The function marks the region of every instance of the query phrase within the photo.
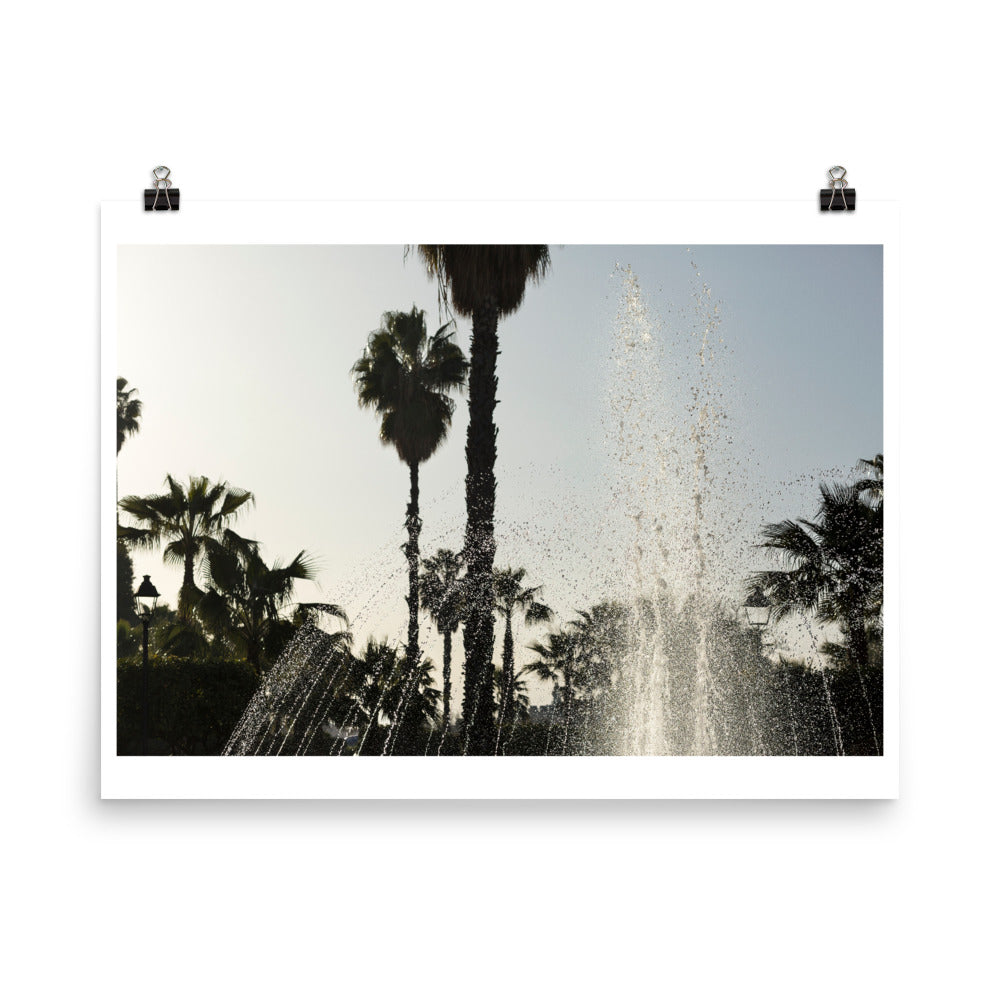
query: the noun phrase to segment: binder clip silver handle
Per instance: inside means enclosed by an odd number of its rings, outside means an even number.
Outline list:
[[[830,186],[833,192],[831,202],[839,190],[845,211],[847,207],[846,197],[844,193],[846,188],[846,178],[847,170],[842,166],[833,166],[828,171],[828,176],[830,180]]]
[[[170,177],[170,169],[165,166],[156,166],[152,172],[154,187],[144,190],[144,211],[179,211],[180,189],[174,189]]]
[[[846,177],[847,173],[846,168],[838,165],[830,168],[827,172],[829,180],[829,190],[821,190],[820,195],[820,211],[855,211],[855,189],[847,187]],[[840,204],[835,204],[839,194]]]

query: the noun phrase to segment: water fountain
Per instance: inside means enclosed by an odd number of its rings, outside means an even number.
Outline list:
[[[715,369],[716,351],[721,347],[719,310],[706,283],[696,284],[688,330],[674,329],[675,338],[666,338],[664,321],[652,315],[631,268],[620,268],[622,288],[611,358],[606,426],[613,492],[633,525],[627,593],[636,626],[625,644],[621,752],[632,754],[718,753],[715,714],[729,709],[719,703],[718,685],[709,659],[710,631],[717,606],[712,594],[719,584],[713,576],[722,559],[722,526],[713,499],[709,460],[734,462],[732,456],[723,456],[723,381]]]

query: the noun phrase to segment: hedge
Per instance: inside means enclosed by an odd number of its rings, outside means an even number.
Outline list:
[[[146,752],[151,755],[219,755],[258,686],[259,680],[253,669],[244,662],[198,661],[166,657],[149,657],[149,736]],[[117,751],[119,755],[138,755],[141,751],[142,705],[142,659],[118,660],[117,671]]]

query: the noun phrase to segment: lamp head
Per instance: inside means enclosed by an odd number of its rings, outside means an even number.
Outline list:
[[[760,587],[756,587],[744,604],[744,609],[748,622],[753,628],[764,628],[768,623],[771,611],[772,603],[764,594]]]
[[[144,575],[135,595],[137,612],[142,619],[147,620],[151,617],[156,605],[159,594],[154,585],[151,583],[149,575]]]

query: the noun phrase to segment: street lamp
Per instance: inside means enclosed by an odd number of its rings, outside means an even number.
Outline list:
[[[143,623],[143,661],[142,684],[142,728],[141,755],[147,755],[148,723],[148,641],[149,625],[159,594],[155,587],[151,582],[149,575],[144,575],[135,595],[136,610]]]
[[[771,611],[772,603],[764,594],[760,587],[756,587],[744,604],[744,609],[748,623],[752,627],[762,630],[768,623]]]

